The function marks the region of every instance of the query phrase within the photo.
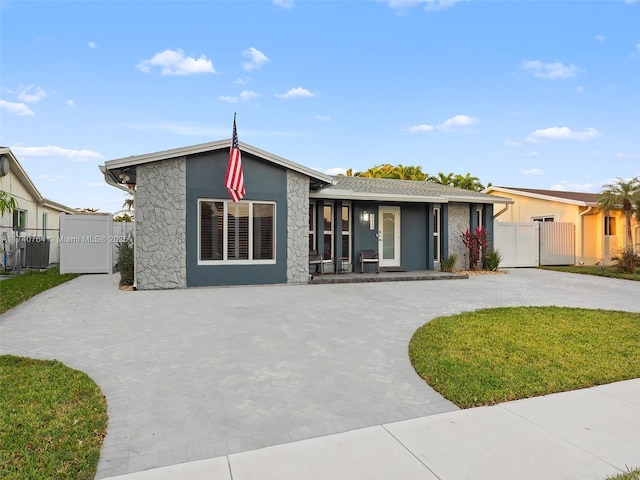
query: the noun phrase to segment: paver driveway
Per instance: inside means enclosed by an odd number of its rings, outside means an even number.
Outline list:
[[[117,290],[117,276],[98,275],[84,276],[44,293],[2,316],[0,352],[40,358],[54,358],[88,373],[101,386],[109,402],[109,426],[96,478],[239,452],[276,444],[457,409],[418,378],[408,361],[407,344],[416,328],[436,316],[492,306],[554,305],[639,311],[640,282],[626,281],[527,269],[494,276],[473,276],[466,280],[319,285],[247,287],[127,292]]]

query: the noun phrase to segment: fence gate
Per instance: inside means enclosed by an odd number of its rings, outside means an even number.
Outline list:
[[[524,223],[506,222],[494,222],[494,247],[502,255],[501,267],[509,268],[518,267],[535,267],[539,265],[539,230],[540,226],[539,222]]]
[[[114,241],[112,233],[112,222],[111,215],[70,215],[60,214],[60,273],[112,273],[112,245]]]
[[[575,224],[566,222],[542,222],[540,230],[540,265],[544,265],[548,266],[555,265],[575,265]]]

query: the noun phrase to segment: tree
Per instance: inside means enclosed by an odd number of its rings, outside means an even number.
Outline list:
[[[450,173],[445,175],[443,172],[439,172],[437,176],[429,176],[428,181],[439,184],[444,185],[453,185],[454,174],[451,171]]]
[[[603,185],[603,189],[599,197],[598,204],[601,209],[607,211],[622,208],[625,221],[626,236],[625,237],[625,249],[631,248],[633,241],[632,237],[631,220],[634,209],[638,222],[640,223],[640,183],[640,176],[636,176],[628,180],[618,177],[615,182]]]
[[[7,192],[3,190],[0,190],[0,217],[7,213],[11,213],[17,209],[17,203],[14,197],[13,197]]]

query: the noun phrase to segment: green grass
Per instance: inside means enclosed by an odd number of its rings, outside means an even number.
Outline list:
[[[640,313],[548,307],[517,307],[488,309],[435,319],[417,330],[410,342],[409,353],[411,361],[418,374],[437,391],[460,407],[464,408],[571,390],[640,377]]]
[[[563,272],[583,274],[600,276],[630,280],[640,281],[640,269],[636,269],[636,273],[625,273],[614,267],[585,266],[541,266],[537,268],[548,270],[559,271]]]
[[[614,476],[608,476],[606,480],[640,480],[640,468],[636,468],[632,469],[627,468],[628,471],[619,474]]]
[[[74,480],[88,480],[94,477],[99,459],[102,441],[106,431],[107,417],[106,401],[99,388],[86,374],[69,368],[56,361],[44,361],[4,355],[0,357],[0,434],[0,476],[7,480],[39,479]]]
[[[0,313],[3,313],[32,297],[46,290],[77,277],[77,274],[59,274],[57,266],[42,272],[38,271],[28,271],[11,278],[0,281]]]

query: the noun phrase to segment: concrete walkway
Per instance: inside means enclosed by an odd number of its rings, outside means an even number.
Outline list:
[[[624,471],[631,465],[640,466],[640,380],[632,380],[593,388],[431,416],[378,426],[211,459],[120,476],[112,480],[323,480],[344,479],[355,480],[396,479],[409,480],[464,479],[527,480],[553,479],[600,480]]]
[[[104,478],[212,458],[218,463],[269,450],[262,448],[310,439],[317,442],[342,441],[329,435],[346,432],[346,439],[372,430],[384,434],[382,425],[402,425],[401,421],[438,415],[458,409],[418,378],[407,359],[407,343],[416,328],[437,316],[493,306],[554,305],[639,311],[637,282],[525,269],[494,276],[473,276],[466,280],[444,281],[188,289],[184,290],[124,292],[117,289],[117,277],[105,275],[84,276],[46,292],[3,315],[0,334],[0,352],[40,358],[54,358],[88,373],[101,387],[109,403],[109,426],[96,478]],[[631,458],[630,465],[640,460]]]

